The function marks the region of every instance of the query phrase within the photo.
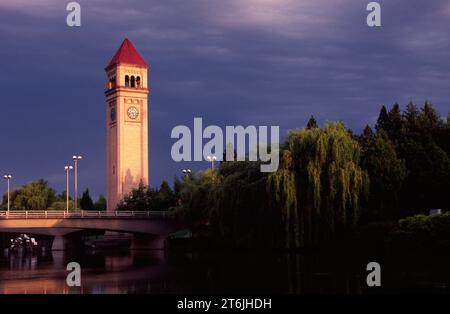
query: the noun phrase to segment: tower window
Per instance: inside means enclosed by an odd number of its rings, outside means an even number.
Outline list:
[[[137,88],[141,88],[141,81],[140,76],[137,76],[136,81]]]
[[[108,89],[112,89],[116,87],[116,77],[111,77],[108,83]]]
[[[130,80],[128,75],[126,75],[125,78],[125,87],[129,87],[130,83]]]
[[[134,89],[135,85],[135,77],[133,76],[131,76],[131,87],[133,87]]]

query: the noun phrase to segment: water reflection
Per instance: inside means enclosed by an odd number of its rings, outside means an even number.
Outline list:
[[[61,252],[54,252],[47,254],[33,255],[11,254],[8,258],[2,257],[0,265],[0,293],[36,293],[40,294],[53,293],[148,293],[161,291],[161,278],[167,271],[167,264],[165,260],[163,251],[130,251],[111,253],[96,252],[84,253],[75,255]],[[67,263],[72,261],[80,263],[82,270],[82,287],[67,287],[66,282],[66,277],[69,272],[65,270]]]
[[[369,259],[358,254],[329,253],[325,254],[295,252],[261,253],[232,251],[220,252],[167,252],[159,250],[127,250],[114,252],[55,252],[24,256],[19,254],[4,255],[0,259],[0,293],[31,293],[36,294],[59,293],[83,293],[88,294],[121,293],[259,293],[263,294],[272,293],[370,293],[366,285],[366,274],[365,267]],[[383,288],[377,292],[422,291],[449,292],[450,273],[443,271],[448,263],[444,261],[442,268],[434,263],[431,269],[426,264],[404,267],[405,262],[399,259],[385,260],[377,257],[383,266]],[[66,282],[66,264],[75,261],[81,264],[82,270],[81,287],[67,287]]]

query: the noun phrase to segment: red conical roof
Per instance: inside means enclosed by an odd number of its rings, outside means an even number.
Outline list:
[[[128,38],[125,38],[117,52],[115,54],[106,68],[110,68],[111,66],[123,63],[131,64],[145,67],[149,67],[148,66],[138,52],[134,46]]]

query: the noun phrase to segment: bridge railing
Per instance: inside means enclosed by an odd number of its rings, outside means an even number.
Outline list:
[[[85,219],[83,218],[90,219],[95,218],[108,219],[156,219],[167,218],[167,212],[163,211],[83,211],[85,210],[73,211],[47,210],[31,210],[29,211],[0,211],[0,219]]]

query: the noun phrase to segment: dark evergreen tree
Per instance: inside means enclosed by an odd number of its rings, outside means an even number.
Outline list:
[[[83,193],[80,202],[80,206],[82,210],[93,210],[94,208],[94,204],[92,199],[89,193],[89,189],[86,189],[85,193],[84,191]]]
[[[418,120],[420,112],[415,104],[414,104],[411,100],[406,107],[405,113],[403,115],[405,121],[406,133],[407,131],[410,135],[415,134],[418,132]]]
[[[448,151],[450,150],[449,139],[445,134],[445,126],[439,115],[435,110],[430,102],[427,101],[420,111],[411,103],[407,106],[406,110],[403,114],[403,120],[404,126],[402,131],[398,134],[396,134],[394,139],[399,157],[405,160],[408,172],[408,175],[402,189],[402,198],[401,205],[403,205],[405,215],[421,213],[425,213],[432,207],[446,208],[450,207],[444,195],[446,194],[444,186],[448,186],[450,179],[450,168]]]
[[[389,121],[388,114],[386,107],[383,105],[380,111],[375,128],[377,132],[378,131],[382,129],[387,130],[388,128]]]
[[[178,199],[179,201],[182,185],[182,183],[178,177],[176,176],[174,179],[174,183],[173,187],[174,197],[178,203]]]
[[[362,146],[366,146],[372,142],[374,138],[374,134],[372,128],[368,125],[366,125],[361,136],[359,138],[360,142],[364,145]]]
[[[402,134],[403,123],[402,112],[401,114],[400,106],[396,103],[389,112],[388,115],[388,123],[386,127],[384,129],[393,141],[395,142],[400,140],[401,132]]]
[[[309,129],[318,128],[318,125],[316,120],[314,116],[312,115],[308,121],[306,128]]]
[[[424,105],[418,118],[421,131],[425,136],[426,134],[425,140],[430,140],[430,137],[434,137],[434,136],[438,135],[439,131],[445,126],[439,115],[433,107],[431,103],[427,101]]]

